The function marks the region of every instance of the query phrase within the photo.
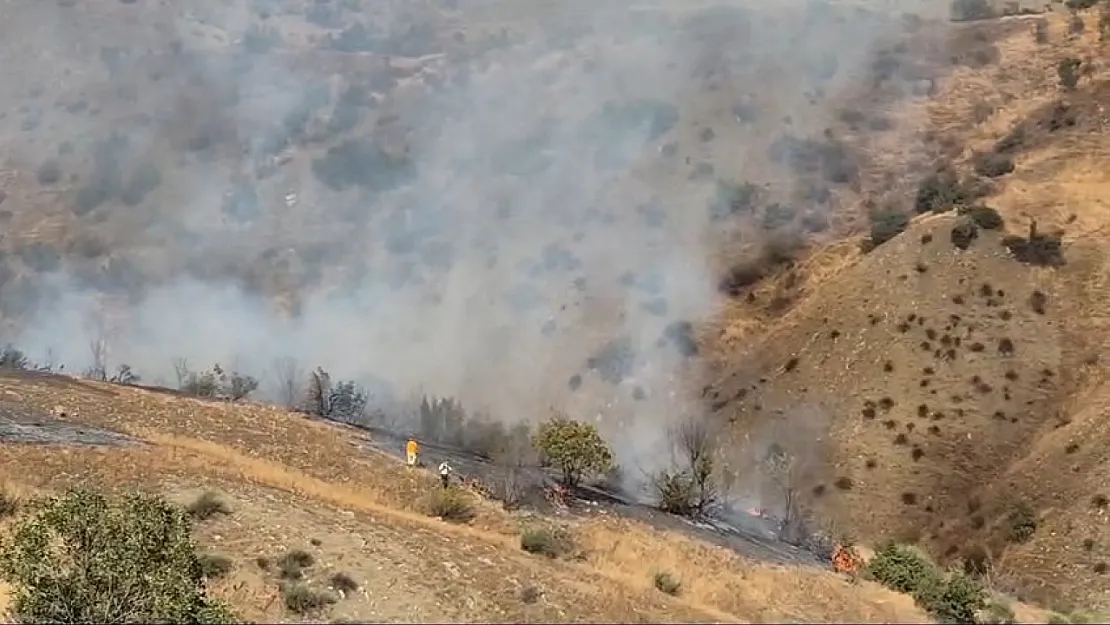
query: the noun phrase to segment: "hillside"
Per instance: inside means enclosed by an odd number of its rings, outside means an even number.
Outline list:
[[[138,439],[134,444],[106,448],[3,444],[0,448],[5,470],[4,492],[24,495],[80,484],[114,490],[143,488],[187,505],[207,490],[219,491],[230,512],[199,523],[198,537],[206,551],[232,558],[233,568],[214,588],[216,595],[231,600],[242,618],[261,623],[303,619],[283,608],[276,572],[261,567],[295,548],[309,551],[317,561],[305,574],[311,587],[326,588],[330,575],[342,571],[357,580],[361,588],[327,610],[328,618],[355,621],[554,622],[747,622],[801,620],[926,622],[909,598],[868,583],[859,586],[824,571],[760,565],[718,548],[607,516],[565,521],[573,533],[578,552],[573,559],[550,560],[520,551],[520,527],[539,520],[507,513],[491,502],[477,503],[477,518],[462,526],[425,515],[426,496],[435,489],[431,474],[406,469],[397,461],[362,450],[351,432],[273,408],[207,402],[123,387],[39,375],[5,376],[0,379],[0,405],[6,415],[28,415],[40,422],[53,411],[86,428],[110,428]],[[667,572],[683,580],[681,597],[663,595],[651,585],[655,572]]]
[[[997,40],[998,63],[955,73],[929,101],[910,113],[930,120],[928,141],[962,175],[975,175],[977,153],[994,153],[1013,160],[1013,172],[993,173],[982,200],[1006,220],[1001,230],[981,229],[963,250],[956,245],[958,228],[976,215],[928,214],[915,218],[904,232],[864,256],[835,248],[824,253],[842,259],[832,272],[815,263],[823,278],[783,318],[752,328],[747,316],[735,322],[751,339],[741,350],[728,352],[711,393],[719,413],[734,423],[741,444],[767,444],[749,433],[773,431],[777,422],[803,421],[824,435],[820,444],[793,442],[814,460],[802,482],[817,506],[862,541],[918,541],[949,561],[988,554],[999,584],[1041,601],[1096,607],[1106,606],[1105,474],[1099,424],[1105,390],[1099,357],[1106,340],[1104,309],[1106,142],[1104,54],[1093,14],[1087,14],[1087,30],[1079,35],[1067,16],[1048,16],[1047,40],[1038,43],[1034,18]],[[1032,221],[1042,237],[1062,232],[1062,266],[1023,256],[1005,236],[1027,236]],[[1079,85],[1072,92],[1060,89],[1057,65],[1069,56],[1085,60]],[[913,213],[914,194],[901,203]]]
[[[452,525],[423,514],[428,478],[361,444],[358,433],[296,416],[310,372],[320,366],[369,400],[341,419],[435,442],[448,435],[418,420],[413,397],[458,399],[476,426],[523,427],[560,412],[598,424],[621,465],[609,480],[630,497],[670,464],[669,429],[694,414],[721,428],[720,479],[729,511],[758,508],[803,522],[805,532],[875,546],[887,540],[916,543],[942,562],[978,572],[995,591],[1066,612],[1110,610],[1102,438],[1105,248],[1110,8],[1092,3],[910,2],[677,3],[312,0],[190,3],[61,0],[0,5],[5,86],[0,101],[0,342],[16,345],[40,368],[95,380],[5,372],[2,403],[36,419],[60,406],[67,422],[125,433],[143,442],[105,447],[3,444],[9,489],[30,492],[90,483],[115,489],[140,486],[185,502],[211,487],[225,492],[233,513],[200,526],[202,541],[236,562],[219,591],[254,620],[287,619],[273,576],[250,562],[296,548],[315,550],[314,584],[340,569],[364,581],[365,592],[330,607],[329,618],[470,621],[921,621],[912,599],[813,568],[772,566],[615,514],[570,520],[579,558],[545,562],[519,551],[520,518],[485,500],[471,524]],[[215,364],[261,383],[249,403],[190,400],[189,382]],[[776,447],[794,460],[789,500],[761,469]],[[684,579],[680,597],[665,596],[651,585],[663,569]]]

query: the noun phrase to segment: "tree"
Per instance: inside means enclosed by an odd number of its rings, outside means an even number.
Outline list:
[[[304,402],[304,411],[317,417],[346,422],[361,422],[365,417],[368,398],[352,381],[344,381],[333,385],[330,374],[319,367],[310,374],[306,398]]]
[[[567,486],[577,486],[583,479],[606,473],[613,466],[613,456],[611,450],[594,425],[558,416],[541,425],[533,438],[533,445],[546,461],[561,471],[563,483]]]
[[[301,393],[300,384],[303,374],[296,360],[291,357],[275,358],[272,366],[279,397],[285,407],[290,408],[294,407]]]
[[[719,493],[716,475],[715,454],[717,450],[716,434],[705,419],[689,418],[670,429],[669,435],[676,460],[676,468],[669,471],[662,471],[656,475],[654,482],[660,509],[670,513],[693,517],[701,517],[710,514],[719,503]]]
[[[763,471],[778,496],[782,501],[782,520],[781,531],[783,538],[789,542],[795,542],[805,538],[805,521],[800,498],[800,465],[797,458],[779,445],[772,444],[763,460]]]
[[[17,523],[9,538],[0,544],[0,578],[12,586],[10,617],[21,623],[223,623],[235,621],[225,605],[206,596],[203,573],[185,512],[156,497],[134,494],[112,501],[93,491],[77,490],[43,501],[33,514]]]

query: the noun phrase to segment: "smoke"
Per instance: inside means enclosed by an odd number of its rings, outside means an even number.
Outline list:
[[[713,261],[716,224],[707,210],[717,179],[756,178],[765,166],[769,136],[818,136],[835,113],[832,95],[860,78],[875,44],[898,24],[889,16],[861,11],[846,17],[822,2],[796,6],[736,2],[706,9],[574,4],[544,10],[459,3],[456,8],[323,0],[306,4],[272,1],[181,5],[106,2],[117,22],[98,3],[7,11],[34,30],[36,47],[66,62],[42,83],[65,89],[59,101],[84,101],[97,115],[62,114],[56,106],[38,115],[64,121],[40,125],[33,141],[8,140],[27,168],[50,156],[79,176],[73,190],[56,190],[68,242],[97,236],[111,253],[90,259],[67,257],[55,271],[32,281],[39,295],[15,342],[33,356],[51,351],[73,371],[90,365],[89,343],[105,334],[112,366],[125,362],[150,381],[171,382],[175,357],[204,369],[216,362],[257,376],[274,392],[268,370],[277,358],[295,357],[304,369],[323,366],[334,378],[385,382],[399,397],[416,390],[451,397],[508,423],[544,419],[552,409],[602,424],[624,465],[646,473],[658,468],[668,422],[701,409],[689,386],[697,367],[674,334],[675,322],[709,320],[721,306]],[[739,104],[760,112],[756,122],[737,121]],[[67,143],[78,146],[72,158],[52,147]]]

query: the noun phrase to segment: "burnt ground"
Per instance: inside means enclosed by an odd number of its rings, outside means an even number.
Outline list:
[[[557,474],[543,467],[527,466],[510,468],[498,465],[481,456],[463,449],[421,442],[421,464],[433,468],[444,460],[448,461],[456,477],[476,479],[487,485],[495,499],[501,499],[506,491],[506,483],[511,481],[513,490],[518,494],[520,507],[556,515],[563,514],[583,516],[613,514],[647,523],[656,529],[679,532],[734,551],[743,556],[761,561],[780,564],[831,567],[828,557],[821,555],[821,549],[796,546],[780,539],[776,523],[740,511],[725,509],[710,519],[696,521],[665,513],[615,489],[587,486],[577,488],[571,493],[566,510],[554,508],[544,495],[546,488],[557,482]],[[371,436],[358,436],[364,449],[385,454],[403,461],[406,437],[382,430],[347,425],[350,430],[367,432]]]
[[[135,439],[119,433],[107,430],[85,426],[77,426],[50,415],[37,414],[24,407],[0,401],[0,443],[110,446],[136,443]]]

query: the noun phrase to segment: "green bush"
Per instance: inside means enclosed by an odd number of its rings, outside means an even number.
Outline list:
[[[923,589],[915,597],[916,602],[942,623],[976,623],[977,613],[986,606],[986,592],[979,582],[961,572],[951,572],[934,585]]]
[[[64,622],[71,623],[227,623],[236,620],[224,605],[207,597],[204,584],[204,572],[192,538],[190,524],[184,512],[159,498],[134,493],[115,501],[93,491],[77,490],[38,503],[30,516],[17,523],[10,537],[0,544],[0,578],[12,586],[10,616],[18,623]]]
[[[986,606],[986,594],[982,586],[974,579],[960,572],[943,573],[921,552],[911,547],[891,543],[880,548],[868,564],[865,571],[871,578],[889,588],[913,596],[916,603],[940,621],[946,623],[975,623],[975,614]]]
[[[966,215],[980,228],[984,230],[1001,230],[1004,226],[1005,222],[1000,213],[994,208],[982,205],[967,207],[963,207],[959,210],[959,214]]]
[[[909,226],[910,218],[907,214],[894,210],[885,210],[871,214],[870,238],[864,244],[865,251],[870,251],[895,237],[902,232]]]
[[[521,549],[527,552],[546,556],[553,559],[571,552],[573,544],[568,534],[559,528],[539,527],[533,527],[524,531],[521,536]]]
[[[303,615],[319,611],[335,603],[337,598],[329,592],[314,589],[299,583],[286,583],[279,587],[285,607],[290,611],[299,615]]]
[[[654,585],[656,589],[666,594],[674,596],[678,595],[681,590],[681,582],[669,573],[659,572],[654,575]]]
[[[231,512],[230,508],[220,497],[216,492],[208,491],[201,495],[186,507],[186,511],[194,520],[201,521],[207,520],[219,515],[225,515]]]
[[[1009,530],[1007,538],[1011,543],[1024,543],[1030,540],[1036,532],[1038,524],[1035,513],[1029,505],[1024,503],[1018,503],[1008,516]]]
[[[867,565],[867,573],[876,581],[896,591],[913,595],[920,589],[935,583],[941,577],[935,565],[922,553],[911,547],[891,543],[879,549]]]
[[[559,469],[562,473],[563,483],[570,487],[580,483],[583,479],[607,473],[613,467],[613,456],[610,448],[593,424],[558,417],[542,424],[533,439],[533,444],[546,461]]]
[[[233,563],[231,559],[225,556],[216,554],[203,554],[197,557],[201,564],[202,573],[205,578],[210,580],[222,578],[233,569]]]
[[[983,614],[979,616],[979,621],[985,625],[1008,625],[1016,623],[1016,617],[1011,607],[1007,604],[1001,601],[993,600],[986,607]]]
[[[429,495],[427,512],[430,516],[439,517],[444,520],[463,523],[467,522],[473,519],[475,515],[474,508],[465,493],[455,488],[433,490]]]

